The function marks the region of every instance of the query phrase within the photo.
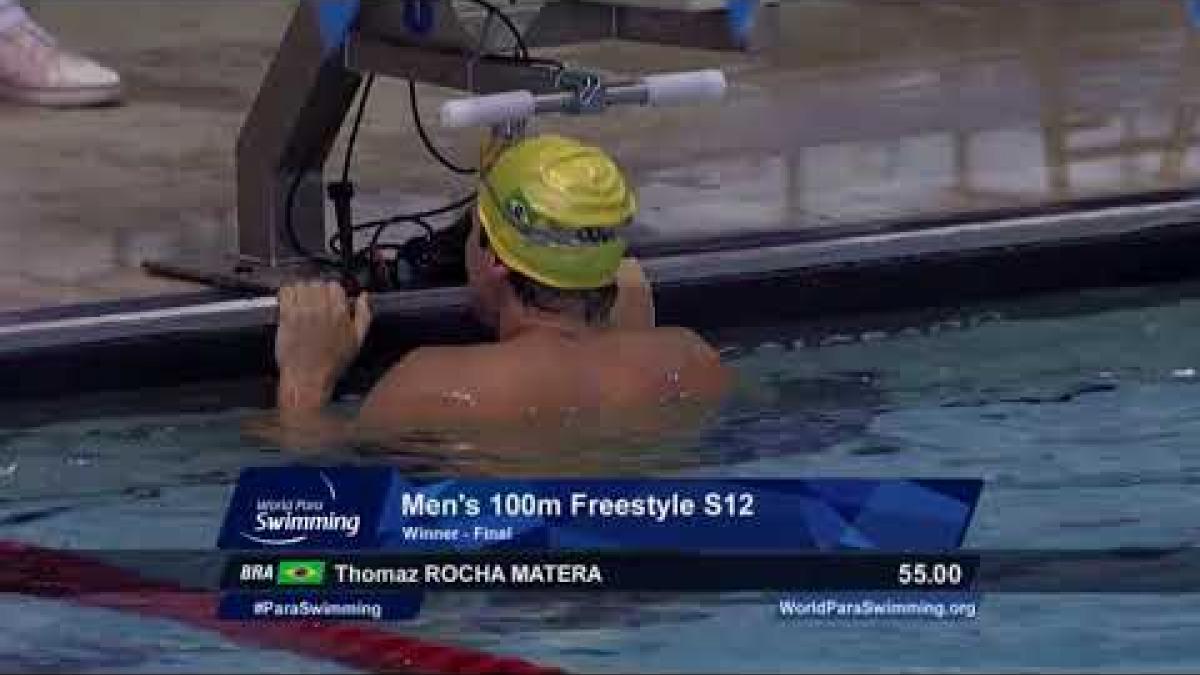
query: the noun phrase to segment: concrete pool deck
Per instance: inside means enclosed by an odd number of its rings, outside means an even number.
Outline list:
[[[785,0],[782,48],[761,55],[719,54],[624,43],[585,45],[553,53],[569,61],[629,73],[723,66],[732,80],[730,100],[722,105],[672,111],[622,111],[597,119],[547,121],[539,127],[575,134],[609,147],[630,169],[641,189],[645,211],[642,236],[657,240],[723,232],[812,228],[834,233],[848,223],[1187,186],[1200,171],[1194,151],[1199,51],[1182,2],[1000,2]],[[292,3],[55,0],[33,4],[32,12],[65,42],[120,69],[128,84],[128,104],[118,108],[56,112],[0,104],[0,311],[196,290],[195,285],[149,276],[140,268],[143,260],[232,249],[234,237],[233,147],[240,125],[292,10]],[[356,151],[362,218],[415,201],[436,203],[466,188],[426,156],[413,130],[402,83],[380,81]],[[433,131],[450,155],[470,161],[477,135]],[[422,88],[426,119],[454,91]]]

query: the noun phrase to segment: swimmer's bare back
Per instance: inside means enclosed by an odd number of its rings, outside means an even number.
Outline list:
[[[280,322],[276,339],[276,359],[280,372],[276,416],[270,421],[249,425],[251,434],[292,446],[326,446],[355,438],[385,442],[391,434],[435,427],[560,421],[563,415],[616,422],[623,428],[655,432],[672,416],[661,414],[665,405],[692,413],[709,411],[723,398],[733,379],[716,353],[700,336],[683,328],[654,328],[654,308],[649,286],[638,264],[627,260],[618,275],[618,297],[606,326],[590,327],[559,325],[533,318],[498,342],[469,346],[442,346],[417,349],[395,365],[371,391],[355,420],[341,418],[324,409],[341,374],[357,354],[372,321],[366,295],[351,303],[337,283],[311,282],[284,287],[280,293]]]
[[[680,327],[602,331],[574,336],[554,330],[531,330],[501,342],[468,346],[426,347],[413,352],[389,371],[370,393],[358,417],[363,429],[376,433],[409,429],[415,425],[553,420],[565,414],[607,416],[642,413],[666,406],[690,403],[715,405],[724,397],[732,379],[716,352],[696,334]]]

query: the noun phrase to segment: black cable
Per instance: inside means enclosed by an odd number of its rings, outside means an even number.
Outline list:
[[[469,175],[478,173],[478,169],[460,167],[447,158],[441,152],[432,142],[423,123],[419,107],[415,80],[408,78],[408,85],[410,105],[415,126],[419,136],[427,152],[448,170],[459,175]]]
[[[359,102],[345,153],[342,176],[342,182],[348,182],[352,159],[358,135],[364,116],[365,110],[375,79],[375,73],[371,72],[367,77]]]
[[[432,240],[434,236],[434,229],[427,221],[422,218],[412,218],[410,222],[414,223],[421,227],[426,233],[427,237]],[[379,245],[379,240],[388,226],[384,225],[377,228],[372,237],[368,250],[369,251],[376,249]]]
[[[477,193],[473,192],[441,207],[419,212],[399,214],[385,218],[352,225],[353,232],[375,228],[370,244],[361,252],[370,255],[380,246],[379,239],[390,225],[405,222],[411,222],[421,226],[432,240],[433,228],[425,219],[454,211],[468,206],[476,199]],[[514,52],[513,56],[491,55],[481,55],[482,60],[500,60],[553,68],[557,71],[565,70],[565,64],[555,59],[531,57],[526,43],[518,27],[504,12],[487,0],[470,0],[501,21],[514,39]],[[461,167],[452,162],[434,145],[425,128],[420,113],[415,81],[409,77],[408,83],[411,109],[418,134],[427,152],[445,168],[456,174],[463,175],[478,174],[478,169]],[[374,75],[368,81],[348,146],[343,181],[347,177],[350,160],[366,100]],[[330,248],[336,250],[335,239],[329,242]]]
[[[382,229],[395,224],[410,222],[426,227],[428,223],[424,222],[426,218],[442,215],[470,205],[476,199],[476,192],[472,193],[443,206],[419,212],[400,214],[367,222],[355,224],[352,230],[359,231],[375,228],[379,228],[372,239],[377,241]],[[341,253],[336,248],[336,233],[329,242],[330,247],[335,249],[334,253]]]
[[[305,259],[318,265],[329,267],[339,267],[338,263],[327,258],[314,254],[301,244],[294,227],[293,217],[294,203],[298,190],[307,170],[307,162],[297,173],[290,186],[284,206],[284,229],[289,241],[290,246]]]
[[[513,63],[551,68],[556,71],[560,71],[566,69],[566,64],[560,60],[548,57],[523,57],[508,55],[483,55],[478,58],[482,61],[506,63]]]
[[[531,57],[519,29],[505,13],[487,0],[470,0],[501,20],[513,37],[517,48],[517,56],[483,55],[482,60],[517,61],[523,63],[551,67],[558,71],[565,69],[565,64],[555,59]],[[476,193],[472,193],[439,208],[415,213],[399,214],[386,218],[354,225],[356,231],[373,228],[378,228],[376,235],[380,234],[382,230],[395,223],[420,221],[425,218],[444,214],[468,206],[476,197]],[[449,160],[438,150],[429,137],[420,115],[416,92],[415,81],[409,78],[410,101],[415,125],[426,150],[448,170],[461,175],[478,173],[478,169],[469,169],[458,166]]]
[[[514,61],[527,64],[552,67],[559,71],[565,69],[565,64],[558,60],[545,58],[536,58],[529,56],[528,49],[518,29],[503,12],[485,0],[472,0],[486,8],[489,13],[500,17],[513,36],[518,46],[518,55],[514,57],[498,57],[494,55],[483,55],[482,60],[493,60]],[[448,170],[459,175],[478,174],[478,169],[461,167],[448,159],[432,142],[427,132],[420,113],[415,80],[409,77],[408,82],[410,105],[417,132],[427,152]]]
[[[284,207],[284,229],[292,248],[308,261],[327,267],[337,267],[341,265],[337,262],[315,254],[302,245],[295,230],[293,216],[295,199],[306,172],[312,163],[309,159],[298,171],[289,188]],[[374,72],[368,76],[361,95],[345,154],[342,177],[342,183],[349,182],[349,172],[358,135],[364,115],[366,106],[375,77]],[[335,250],[331,242],[328,247]]]
[[[504,12],[494,5],[486,0],[470,0],[487,11],[489,15],[499,18],[513,37],[515,42],[515,56],[524,60],[529,58],[529,53],[527,45],[517,26],[513,22]]]
[[[420,212],[400,214],[377,220],[356,224],[353,229],[357,231],[409,221],[413,221],[445,214],[467,206],[476,199],[476,192],[472,193],[443,206]]]
[[[386,228],[403,222],[413,223],[421,227],[428,236],[433,237],[434,229],[430,223],[421,216],[405,217],[401,220],[392,222],[378,221],[374,223],[365,223],[354,226],[356,231],[367,229],[371,226],[376,226],[376,231],[372,236],[370,244],[363,249],[364,252],[372,248],[388,247],[388,244],[380,244],[379,240]],[[337,254],[341,253],[336,233],[329,238],[327,243],[332,251]]]
[[[357,257],[354,247],[354,238],[352,203],[355,191],[354,184],[350,177],[350,172],[359,132],[365,116],[365,111],[375,79],[375,73],[370,73],[363,85],[360,95],[349,138],[346,145],[341,181],[328,185],[328,193],[335,207],[336,221],[335,231],[337,244],[328,243],[326,247],[339,256],[341,263],[342,278],[350,285],[357,286]]]

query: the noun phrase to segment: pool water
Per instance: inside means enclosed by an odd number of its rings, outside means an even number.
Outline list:
[[[612,466],[614,471],[722,476],[983,477],[987,484],[966,544],[981,548],[1111,548],[1121,546],[1197,546],[1200,537],[1200,286],[1093,291],[941,312],[862,317],[844,322],[729,331],[715,337],[754,394],[737,402],[682,456],[679,447],[635,451]],[[773,594],[637,595],[510,594],[432,595],[421,619],[388,629],[525,658],[578,671],[678,671],[1115,670],[1194,671],[1200,667],[1200,610],[1187,595],[994,595],[986,597],[978,621],[958,623],[819,624],[779,619]],[[63,548],[211,548],[239,468],[296,461],[297,457],[240,433],[251,409],[93,417],[83,405],[73,421],[0,428],[0,538]],[[0,597],[0,664],[17,671],[142,672],[343,672],[340,666],[283,653],[236,646],[213,634],[168,622],[21,596]]]

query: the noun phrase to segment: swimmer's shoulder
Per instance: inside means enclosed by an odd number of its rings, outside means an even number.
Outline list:
[[[360,421],[369,426],[383,423],[391,427],[402,421],[398,416],[419,421],[441,417],[444,413],[446,392],[461,389],[474,389],[478,383],[487,380],[486,363],[491,360],[486,345],[464,345],[460,346],[428,346],[415,349],[394,364],[373,387],[360,410]]]
[[[390,368],[378,385],[399,386],[416,391],[431,389],[443,390],[448,383],[466,384],[479,367],[494,359],[492,345],[484,343],[473,345],[446,345],[420,347],[410,352]]]
[[[687,359],[692,366],[711,372],[713,376],[718,378],[727,384],[732,378],[731,372],[725,364],[718,350],[699,334],[692,330],[684,328],[673,328],[674,337],[685,351]]]
[[[733,381],[732,371],[724,364],[719,352],[699,334],[691,329],[680,327],[658,327],[641,332],[641,339],[646,340],[659,363],[675,363],[687,374],[693,385],[705,393],[715,396],[720,395],[727,391]]]
[[[689,359],[701,364],[713,365],[722,363],[719,352],[706,340],[694,330],[682,327],[664,326],[635,331],[631,335],[649,342],[659,349],[671,350]]]
[[[515,365],[528,370],[533,365],[528,358],[530,349],[537,353],[537,346],[524,345],[517,347],[510,343],[481,343],[470,345],[428,346],[413,350],[388,372],[381,384],[394,381],[412,389],[428,382],[440,390],[449,382],[467,385],[494,382],[499,370],[509,370]],[[719,352],[695,331],[681,327],[655,327],[622,331],[620,336],[609,335],[620,340],[638,343],[653,352],[672,357],[670,361],[682,360],[685,365],[713,369],[724,369]]]

